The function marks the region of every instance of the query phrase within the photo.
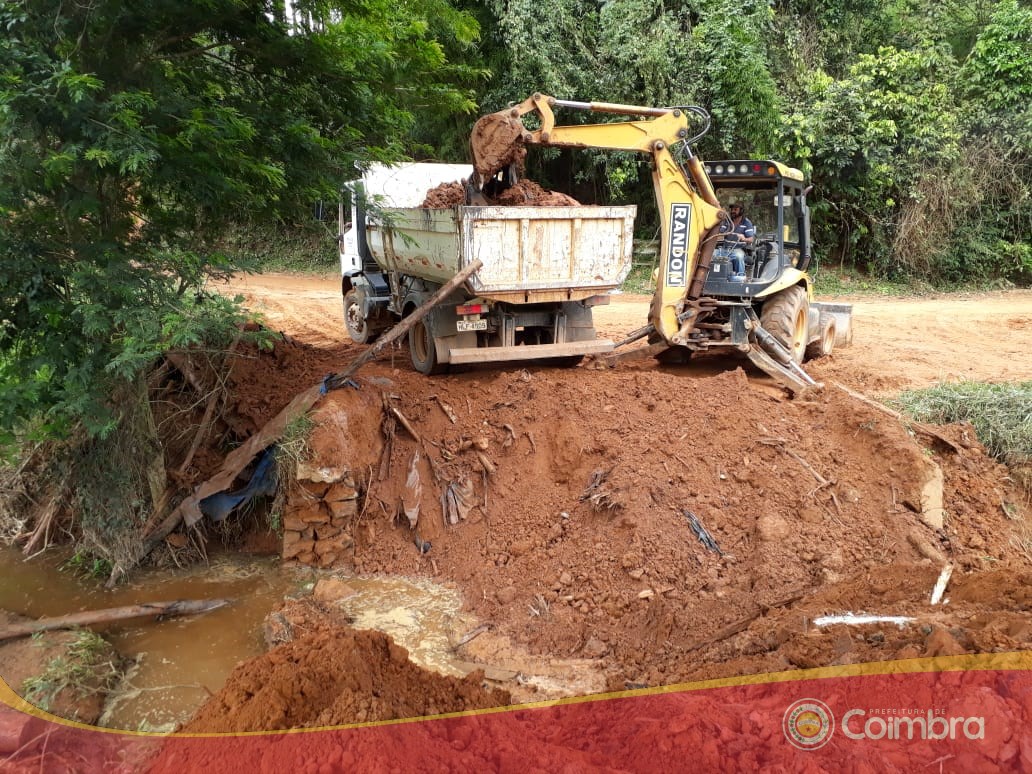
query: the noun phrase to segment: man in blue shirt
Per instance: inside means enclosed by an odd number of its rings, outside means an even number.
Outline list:
[[[753,223],[745,216],[743,206],[739,203],[733,203],[728,207],[729,219],[722,222],[720,229],[724,242],[734,244],[739,247],[753,243],[756,235],[756,229]],[[742,256],[732,254],[731,259],[732,270],[731,281],[744,281],[744,262]]]

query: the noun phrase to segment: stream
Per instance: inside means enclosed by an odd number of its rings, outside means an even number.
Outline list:
[[[319,579],[332,573],[282,565],[278,557],[259,557],[231,553],[185,569],[137,569],[130,582],[108,591],[101,580],[85,579],[62,567],[63,557],[54,552],[25,561],[18,549],[0,546],[0,608],[34,618],[128,605],[179,599],[231,599],[233,604],[206,614],[157,622],[144,618],[92,627],[112,643],[121,655],[134,661],[121,685],[109,697],[99,725],[126,730],[166,732],[188,719],[210,694],[217,692],[238,663],[266,651],[261,627],[267,614],[286,597],[308,594]],[[460,593],[423,579],[392,577],[348,577],[347,584],[355,592],[338,604],[357,628],[383,630],[409,651],[412,662],[444,674],[461,675],[466,671],[455,666],[449,639],[456,631],[472,625],[462,613]]]

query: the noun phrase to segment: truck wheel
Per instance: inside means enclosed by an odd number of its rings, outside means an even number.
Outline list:
[[[837,334],[835,319],[830,316],[821,321],[819,334],[817,339],[807,345],[805,353],[807,360],[828,356],[832,354],[834,347]]]
[[[356,289],[350,289],[345,295],[343,301],[344,318],[347,331],[352,340],[360,344],[366,344],[372,342],[380,333],[380,329],[373,329],[363,315]]]
[[[411,360],[416,370],[426,375],[442,374],[448,370],[448,364],[438,363],[436,348],[433,337],[425,324],[424,320],[418,320],[408,332],[408,341]]]
[[[795,363],[802,363],[806,350],[808,333],[808,302],[805,288],[797,285],[778,293],[764,303],[760,316],[761,325],[789,350]]]

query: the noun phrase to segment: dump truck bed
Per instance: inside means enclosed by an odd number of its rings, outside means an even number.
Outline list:
[[[477,295],[489,299],[522,303],[539,301],[578,300],[614,289],[627,277],[632,261],[634,206],[608,207],[585,206],[565,207],[524,207],[462,206],[449,209],[392,208],[382,222],[367,226],[367,242],[375,260],[387,271],[395,271],[443,284],[467,264],[479,258],[484,265],[468,282]]]

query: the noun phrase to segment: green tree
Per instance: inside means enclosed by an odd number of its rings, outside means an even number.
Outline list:
[[[187,345],[225,331],[236,315],[232,304],[202,290],[206,279],[235,267],[215,248],[226,225],[245,218],[291,218],[317,198],[331,196],[342,177],[352,175],[355,162],[395,159],[404,151],[417,118],[472,110],[470,90],[454,85],[476,74],[444,53],[473,43],[477,23],[442,0],[297,3],[291,19],[276,0],[99,0],[85,5],[48,0],[0,2],[0,257],[0,431],[7,436],[32,417],[42,431],[59,431],[80,420],[96,433],[112,426],[115,415],[110,398],[166,348]]]

